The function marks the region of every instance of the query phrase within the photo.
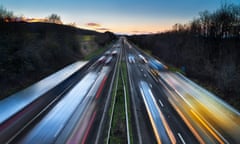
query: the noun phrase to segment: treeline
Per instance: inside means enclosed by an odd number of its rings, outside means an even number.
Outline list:
[[[8,11],[7,9],[0,5],[0,21],[2,21],[6,18],[11,18],[15,17],[12,11]]]
[[[62,25],[61,18],[56,13],[42,19],[29,19],[22,16],[16,16],[13,12],[6,9],[2,6],[0,6],[0,100],[5,97],[10,95],[53,73],[67,65],[79,60],[82,60],[86,58],[88,54],[98,50],[116,39],[115,35],[111,32],[101,33],[95,31],[80,29],[72,26]]]
[[[175,25],[173,30],[165,33],[149,35],[140,35],[130,36],[129,39],[131,40],[141,48],[151,50],[153,54],[163,61],[169,64],[180,68],[185,71],[186,75],[211,88],[219,96],[240,110],[240,44],[240,36],[239,38],[240,29],[234,29],[240,25],[239,18],[240,20],[239,10],[238,12],[239,6],[233,5],[223,5],[221,8],[212,13],[206,12],[200,13],[200,17],[187,25],[183,25],[179,24]]]
[[[204,36],[204,37],[225,38],[240,37],[240,5],[228,4],[227,5],[226,3],[221,5],[221,8],[212,13],[207,10],[204,11],[199,13],[199,18],[196,18],[188,24],[176,24],[173,26],[173,30],[176,31],[188,31],[197,35]]]
[[[0,23],[7,22],[42,22],[51,23],[62,24],[61,17],[59,15],[55,14],[54,13],[50,15],[45,18],[36,19],[34,18],[26,18],[23,16],[16,16],[13,12],[8,10],[2,6],[0,4]]]
[[[113,41],[115,37],[112,33],[108,32],[104,33],[99,33],[95,31],[92,31],[80,29],[69,26],[52,23],[38,23],[16,22],[2,22],[0,25],[0,99],[1,99],[14,93],[53,73],[67,65],[79,60],[83,60],[88,54],[102,48],[106,45]]]

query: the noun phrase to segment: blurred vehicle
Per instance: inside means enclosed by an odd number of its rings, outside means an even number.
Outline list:
[[[120,48],[120,44],[118,44],[117,43],[116,48]]]
[[[106,56],[101,56],[97,61],[97,62],[102,63],[104,63],[106,59]]]
[[[163,64],[157,60],[155,59],[150,59],[148,63],[150,70],[149,72],[154,76],[158,76],[156,77],[160,76],[160,71],[167,70],[167,67]]]
[[[111,56],[107,58],[105,62],[105,64],[109,64],[112,60],[112,56]]]
[[[148,63],[151,69],[158,70],[158,71],[165,70],[168,68],[163,64],[157,60],[155,59],[150,59]]]
[[[135,63],[135,59],[133,55],[129,55],[128,57],[129,63]]]
[[[106,51],[105,54],[107,56],[111,54],[111,51]]]
[[[143,63],[147,63],[148,62],[145,57],[140,54],[138,55]]]
[[[117,55],[118,51],[117,50],[113,50],[115,51],[112,51],[112,55],[114,56]]]
[[[114,47],[112,48],[120,48],[120,44],[116,44],[112,46]]]

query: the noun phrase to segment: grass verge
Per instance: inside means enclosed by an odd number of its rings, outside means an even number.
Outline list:
[[[101,47],[95,51],[85,56],[84,55],[84,60],[89,60],[95,57],[100,55],[101,54],[109,48],[113,46],[112,45],[116,42],[114,41],[108,44],[103,47]]]
[[[168,65],[168,70],[174,72],[178,72],[184,75],[185,75],[185,72],[180,68],[174,67],[176,66]]]
[[[130,102],[129,87],[127,81],[128,81],[127,74],[127,70],[126,63],[122,61],[119,67],[122,72],[123,75],[120,75],[120,71],[118,71],[117,75],[118,79],[114,84],[114,88],[112,92],[112,95],[116,97],[113,97],[112,99],[111,106],[109,112],[109,116],[110,118],[113,110],[113,117],[111,127],[110,139],[109,143],[111,144],[114,143],[127,143],[127,134],[126,130],[127,130],[126,122],[125,107],[124,88],[123,89],[124,85],[121,76],[123,76],[123,79],[125,83],[127,106],[128,121],[130,138],[130,143],[133,143],[132,132],[131,117]],[[106,144],[106,139],[105,142]]]
[[[108,47],[102,47],[98,49],[94,52],[90,53],[90,54],[85,56],[84,59],[85,60],[89,60],[99,55],[104,52],[107,48]]]
[[[116,96],[115,105],[113,117],[112,126],[110,136],[110,143],[125,143],[127,142],[126,131],[126,124],[125,109],[124,100],[123,85],[121,77],[119,74],[118,83],[117,93]]]

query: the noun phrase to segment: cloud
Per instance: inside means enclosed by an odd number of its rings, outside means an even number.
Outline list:
[[[90,22],[86,24],[86,26],[91,27],[100,27],[101,25],[97,23],[91,22]]]
[[[131,32],[134,34],[152,34],[152,32],[144,31],[135,31],[137,30]]]
[[[131,31],[134,33],[150,33],[147,31]]]
[[[96,28],[96,30],[105,31],[110,31],[110,29],[106,28]]]
[[[98,23],[92,22],[88,22],[90,23],[86,23],[86,26],[91,28],[92,29],[99,31],[110,31],[110,29],[108,28],[102,27],[102,25]]]
[[[142,31],[132,31],[132,33],[142,33]]]

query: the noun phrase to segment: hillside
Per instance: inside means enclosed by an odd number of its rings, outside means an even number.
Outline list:
[[[239,49],[240,45],[239,40],[240,37],[230,38],[222,39],[224,38],[208,38],[196,35],[190,32],[182,31],[184,32],[173,32],[151,35],[144,35],[132,36],[128,38],[131,40],[141,48],[149,51],[157,57],[166,63],[174,66],[184,70],[187,76],[191,78],[198,83],[209,89],[236,108],[240,110],[240,89],[239,91],[240,83],[240,51]]]
[[[98,33],[98,32],[80,29],[74,27],[50,23],[37,23],[15,22],[6,23],[4,22],[0,22],[0,74],[0,99],[5,97],[15,92],[24,88],[56,71],[73,62],[84,59],[87,55],[96,51],[108,44],[116,38],[112,33],[108,32],[104,33]]]

